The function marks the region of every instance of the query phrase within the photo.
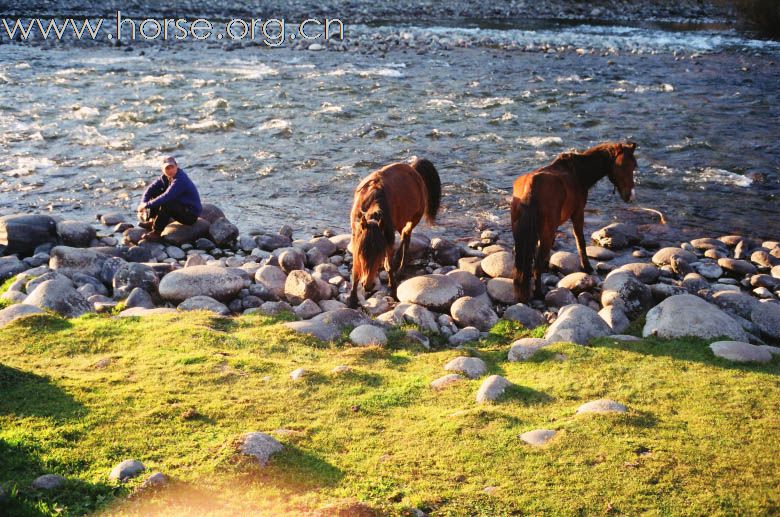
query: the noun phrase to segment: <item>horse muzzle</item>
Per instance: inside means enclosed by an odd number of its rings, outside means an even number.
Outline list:
[[[633,188],[628,192],[620,191],[621,198],[626,202],[633,202],[636,198],[635,189]]]

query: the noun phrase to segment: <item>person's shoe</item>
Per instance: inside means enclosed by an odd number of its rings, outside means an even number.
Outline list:
[[[145,233],[142,237],[142,240],[150,241],[151,242],[157,242],[162,240],[162,236],[160,233],[155,231]]]
[[[153,226],[153,221],[146,221],[138,223],[138,226],[146,230],[152,230]]]

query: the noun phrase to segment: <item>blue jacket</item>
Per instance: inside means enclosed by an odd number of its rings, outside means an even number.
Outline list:
[[[196,187],[184,170],[180,168],[171,182],[164,174],[149,185],[143,195],[143,202],[146,203],[148,208],[154,208],[170,202],[177,202],[189,208],[194,215],[199,216],[202,211],[202,207],[198,191]]]

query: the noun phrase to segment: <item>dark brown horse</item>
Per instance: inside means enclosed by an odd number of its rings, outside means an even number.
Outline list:
[[[514,283],[516,299],[521,302],[527,302],[531,294],[530,286],[532,266],[536,294],[541,296],[541,274],[546,269],[557,228],[567,220],[571,219],[582,268],[586,273],[592,273],[592,268],[586,254],[586,244],[583,232],[585,207],[589,189],[603,177],[607,175],[626,203],[634,199],[634,170],[637,164],[634,154],[636,143],[605,143],[591,148],[582,153],[562,153],[550,164],[520,177],[514,182],[511,209],[512,230],[515,242],[515,272]]]
[[[367,292],[373,285],[377,274],[383,262],[389,276],[389,286],[394,298],[396,294],[395,274],[403,267],[408,252],[412,231],[424,215],[429,223],[433,223],[438,212],[441,195],[440,179],[437,171],[431,162],[425,159],[416,159],[411,163],[394,163],[372,173],[361,182],[355,191],[351,217],[352,240],[351,249],[353,254],[352,287],[348,305],[354,309],[358,303],[357,294],[358,284],[362,283]],[[394,260],[393,255],[396,230],[401,236],[401,245]]]

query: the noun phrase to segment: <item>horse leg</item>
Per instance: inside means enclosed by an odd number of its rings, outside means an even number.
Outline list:
[[[349,308],[354,309],[358,308],[358,288],[359,280],[353,268],[352,277],[352,283],[351,292],[347,304]]]
[[[541,228],[539,239],[539,245],[535,259],[533,276],[534,282],[534,295],[539,298],[543,297],[541,276],[548,268],[549,257],[555,235],[555,228],[550,229],[546,225]]]
[[[401,232],[401,241],[398,252],[396,256],[395,272],[400,272],[403,267],[404,267],[406,258],[410,244],[410,240],[413,227],[411,221],[408,221]]]
[[[388,273],[388,286],[391,292],[391,296],[395,299],[397,299],[397,286],[395,277],[395,273],[392,267],[392,263],[393,251],[392,247],[390,247],[385,260],[385,268]]]
[[[584,236],[584,207],[580,210],[576,210],[572,215],[571,219],[573,227],[573,230],[583,271],[590,274],[594,271],[587,256],[586,247],[586,242]]]

